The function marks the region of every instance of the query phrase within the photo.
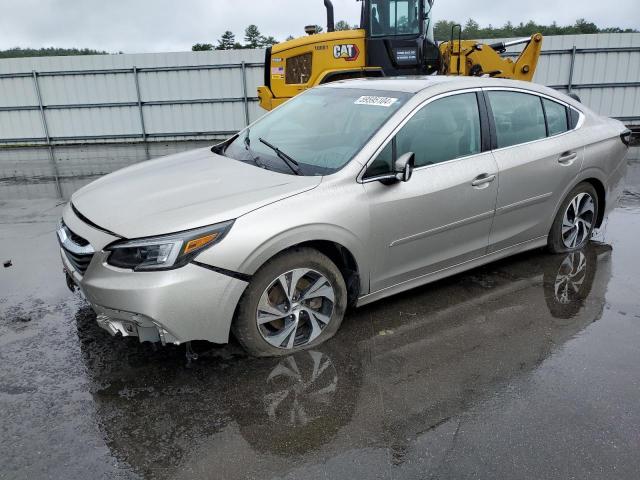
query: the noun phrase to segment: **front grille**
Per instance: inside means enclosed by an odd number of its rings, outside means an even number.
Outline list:
[[[82,237],[76,234],[67,227],[67,232],[72,242],[82,247],[85,247],[89,245],[89,242]]]
[[[76,271],[84,275],[89,266],[95,252],[89,242],[85,239],[69,229],[62,219],[60,220],[57,235],[61,246],[67,258]]]
[[[94,254],[86,254],[82,255],[73,253],[69,251],[63,247],[64,252],[72,266],[79,272],[84,275],[92,259]]]

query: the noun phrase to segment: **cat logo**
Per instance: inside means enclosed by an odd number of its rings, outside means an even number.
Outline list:
[[[359,50],[357,46],[353,44],[340,44],[333,47],[334,51],[333,52],[334,58],[339,59],[344,59],[347,61],[354,61],[358,58],[359,54]]]

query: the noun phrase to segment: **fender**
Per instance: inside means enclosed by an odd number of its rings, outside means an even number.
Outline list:
[[[305,224],[286,229],[262,239],[257,246],[251,245],[249,251],[249,244],[245,243],[240,246],[234,244],[233,228],[223,242],[197,257],[197,262],[245,275],[252,275],[269,260],[279,253],[300,244],[313,241],[326,241],[334,243],[348,250],[355,260],[360,278],[360,294],[368,293],[370,285],[369,281],[371,265],[365,253],[366,248],[361,239],[347,229],[333,224],[319,222]]]
[[[342,246],[352,254],[356,262],[360,278],[360,294],[368,293],[369,287],[370,266],[363,253],[365,249],[363,242],[348,230],[335,225],[320,223],[303,225],[284,231],[260,244],[246,259],[240,266],[239,270],[244,273],[253,274],[270,259],[279,253],[302,243],[313,241],[328,241]]]

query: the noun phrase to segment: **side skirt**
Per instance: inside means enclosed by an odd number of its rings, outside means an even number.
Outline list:
[[[358,299],[357,306],[359,307],[390,296],[417,287],[478,267],[509,256],[529,250],[542,247],[547,244],[547,236],[543,236],[535,239],[520,243],[474,259],[424,275],[415,278],[368,294],[363,296]]]

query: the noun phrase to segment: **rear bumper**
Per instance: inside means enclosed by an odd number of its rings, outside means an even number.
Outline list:
[[[61,255],[64,268],[70,278],[80,289],[98,315],[98,324],[113,335],[136,336],[142,341],[148,341],[179,344],[190,340],[205,340],[216,343],[227,343],[229,336],[230,328],[236,306],[247,284],[243,281],[191,264],[179,269],[157,272],[135,272],[117,269],[106,264],[106,253],[96,252],[84,276],[75,270],[61,248]]]

